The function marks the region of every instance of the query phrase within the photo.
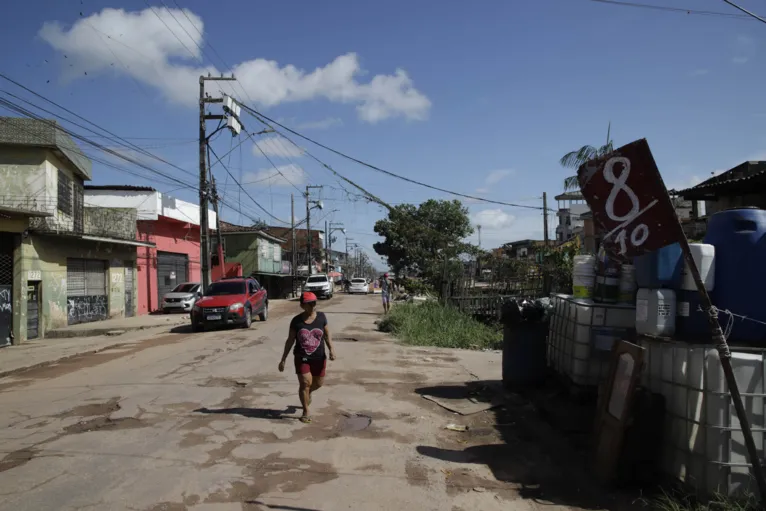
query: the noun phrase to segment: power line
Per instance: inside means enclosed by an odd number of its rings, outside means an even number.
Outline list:
[[[288,225],[290,223],[280,219],[272,214],[256,201],[244,188],[241,183],[239,183],[226,166],[221,162],[221,158],[217,155],[210,145],[207,146],[216,158],[221,164],[228,174],[232,179],[239,187],[251,200],[255,205],[269,216],[279,222]]]
[[[130,142],[93,122],[51,100],[16,81],[5,75],[0,72],[0,77],[35,96],[79,119],[112,136],[113,141],[119,140],[124,143],[129,147],[136,150],[145,155],[150,157],[190,175],[195,176],[191,172],[167,161],[164,159]],[[28,101],[21,99],[29,104]],[[39,106],[35,107],[42,110]],[[67,120],[71,123],[73,121]]]
[[[717,11],[710,11],[675,7],[671,7],[653,4],[648,4],[615,0],[590,0],[588,1],[624,7],[640,8],[660,11],[671,12],[690,15],[722,17],[743,20],[750,20],[749,16]]]
[[[117,152],[89,139],[89,138],[61,126],[52,121],[45,119],[26,109],[7,100],[0,98],[0,105],[8,110],[43,123],[106,153],[160,176],[172,183],[181,184],[181,188],[187,188],[196,192],[197,188],[186,183],[181,180]],[[86,157],[107,167],[147,180],[155,179],[113,164],[78,150],[72,149],[72,152]],[[249,218],[255,222],[259,221],[257,218],[242,211],[241,208],[235,208],[229,204],[221,201],[225,206]],[[32,132],[22,127],[17,128],[32,134]],[[63,119],[76,125],[69,119]],[[0,121],[7,123],[9,122],[2,119]]]
[[[473,200],[501,205],[511,207],[539,210],[543,209],[542,207],[517,204],[483,198],[462,193],[427,184],[386,170],[346,154],[314,140],[298,132],[287,127],[276,121],[245,105],[240,105],[247,111],[257,118],[260,117],[305,140],[337,155],[381,173],[413,184],[444,193]],[[344,178],[348,182],[359,188],[360,187]],[[326,168],[330,167],[322,163]],[[333,173],[337,174],[333,169]]]
[[[722,0],[727,4],[741,11],[751,18],[759,21],[766,24],[766,19],[765,19],[738,5],[729,0]]]

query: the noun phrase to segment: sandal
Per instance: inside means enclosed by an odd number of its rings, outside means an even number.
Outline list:
[[[300,422],[305,423],[307,424],[312,422],[312,420],[310,416],[303,416],[299,418]]]

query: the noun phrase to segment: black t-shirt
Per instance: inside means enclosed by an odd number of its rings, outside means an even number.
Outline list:
[[[295,346],[293,352],[294,356],[306,360],[326,359],[325,350],[324,330],[328,323],[325,314],[321,312],[316,312],[316,318],[310,323],[305,323],[302,314],[295,316],[290,323],[290,329],[296,332],[296,337]]]

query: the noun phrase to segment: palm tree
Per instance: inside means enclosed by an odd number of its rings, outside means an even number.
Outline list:
[[[569,168],[577,170],[581,166],[588,161],[605,155],[613,151],[613,142],[610,137],[611,123],[609,123],[607,135],[607,140],[606,144],[598,148],[593,146],[587,145],[582,146],[579,150],[573,151],[563,156],[560,160],[560,164],[565,168]],[[564,182],[564,187],[565,191],[577,190],[579,187],[578,177],[575,175],[566,178]]]

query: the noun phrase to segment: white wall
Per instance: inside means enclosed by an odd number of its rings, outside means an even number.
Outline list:
[[[195,225],[200,225],[199,212],[199,206],[156,191],[103,190],[85,190],[85,206],[121,208],[136,208],[138,220],[157,220],[159,215]],[[214,211],[208,209],[208,226],[213,230],[216,226],[216,216]]]

